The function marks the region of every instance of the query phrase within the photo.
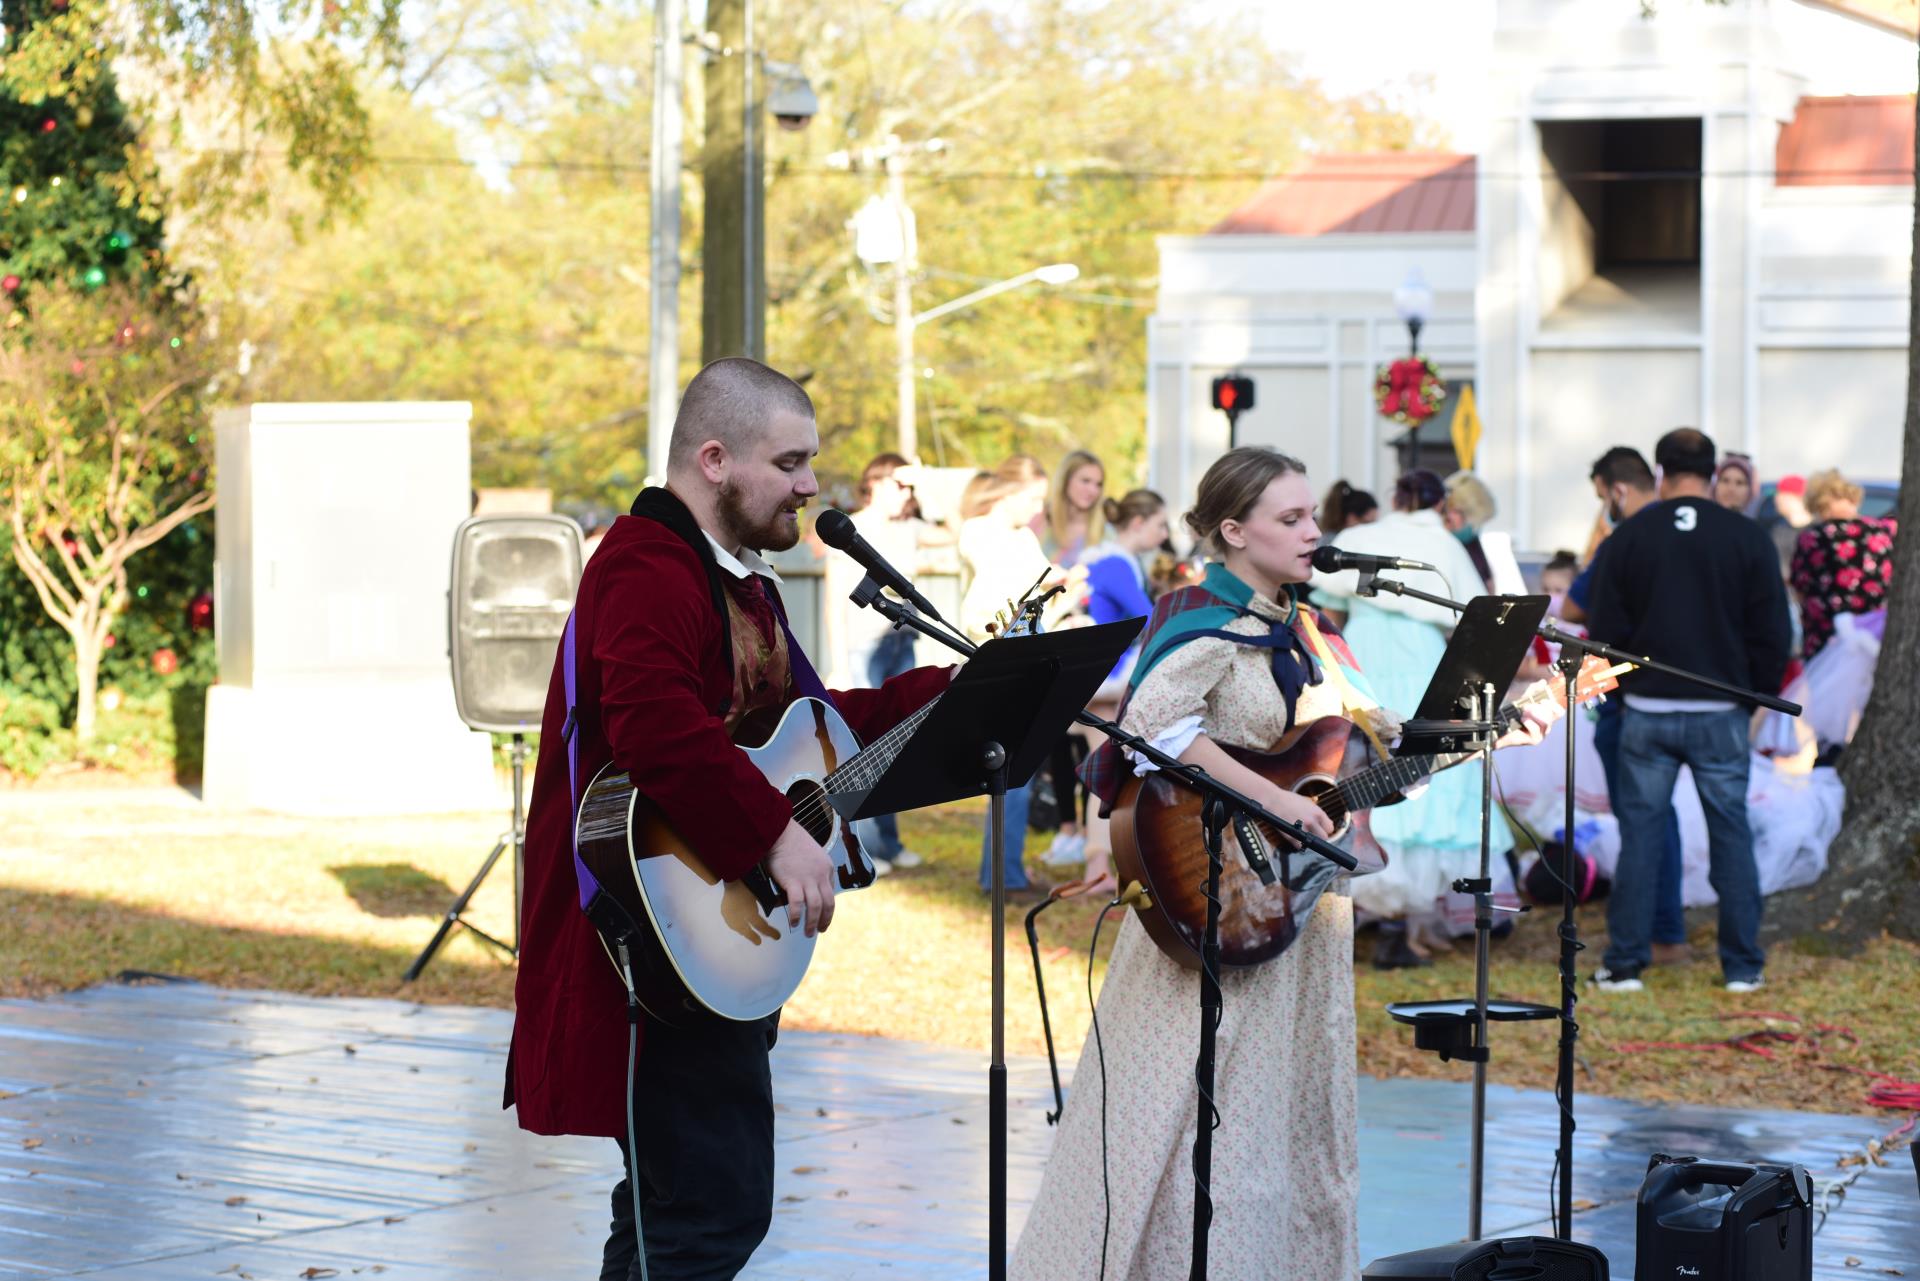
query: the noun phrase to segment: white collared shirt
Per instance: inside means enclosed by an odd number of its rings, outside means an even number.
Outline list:
[[[743,579],[755,574],[764,576],[777,585],[782,582],[779,575],[759,552],[743,546],[738,556],[728,551],[703,528],[702,533],[708,540],[718,565],[736,578]]]

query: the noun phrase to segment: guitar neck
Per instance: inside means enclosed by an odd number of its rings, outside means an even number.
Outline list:
[[[829,793],[871,789],[940,700],[944,692],[916,710],[828,775],[823,783]]]
[[[1452,753],[1396,757],[1355,773],[1337,784],[1335,789],[1349,814],[1369,808],[1402,791],[1424,777],[1470,760],[1480,755],[1476,750]],[[1500,710],[1500,720],[1510,723],[1518,717],[1518,711],[1511,705]]]

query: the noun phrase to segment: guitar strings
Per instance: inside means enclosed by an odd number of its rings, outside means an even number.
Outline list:
[[[878,773],[868,774],[861,764],[870,757],[877,762],[884,753],[883,749],[894,749],[919,726],[942,696],[937,696],[829,774],[816,791],[794,806],[793,819],[805,828],[811,822],[827,816],[832,807],[828,789],[837,781],[863,783],[877,781]],[[885,766],[891,763],[891,756],[879,764],[879,772],[884,772]]]

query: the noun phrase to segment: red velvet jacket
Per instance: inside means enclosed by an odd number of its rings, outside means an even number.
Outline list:
[[[694,550],[668,528],[650,519],[625,515],[616,521],[587,566],[576,599],[578,702],[581,710],[579,766],[582,787],[610,759],[616,761],[721,877],[734,880],[763,858],[792,816],[789,804],[732,743],[715,711],[732,691],[732,663],[703,565]],[[561,734],[567,713],[562,651],[551,677],[528,819],[515,1024],[506,1075],[505,1106],[517,1106],[519,1125],[536,1133],[617,1136],[625,1133],[626,995],[580,905],[570,843],[573,817],[567,755]],[[838,708],[855,733],[868,742],[935,696],[951,677],[946,668],[922,668],[890,680],[879,690],[833,691]]]

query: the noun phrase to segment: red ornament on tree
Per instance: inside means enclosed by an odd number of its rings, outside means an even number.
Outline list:
[[[213,625],[214,602],[211,593],[203,591],[192,599],[187,606],[187,621],[190,629],[196,631],[209,630]]]
[[[152,656],[151,663],[154,671],[162,676],[171,675],[178,669],[178,663],[177,656],[171,648],[162,648],[155,651]]]
[[[22,278],[16,274],[9,274],[0,279],[0,288],[9,294],[18,290],[22,283]]]
[[[1410,356],[1393,362],[1379,371],[1375,381],[1376,406],[1381,415],[1405,425],[1416,426],[1434,415],[1446,394],[1445,386],[1433,364],[1425,356]]]

